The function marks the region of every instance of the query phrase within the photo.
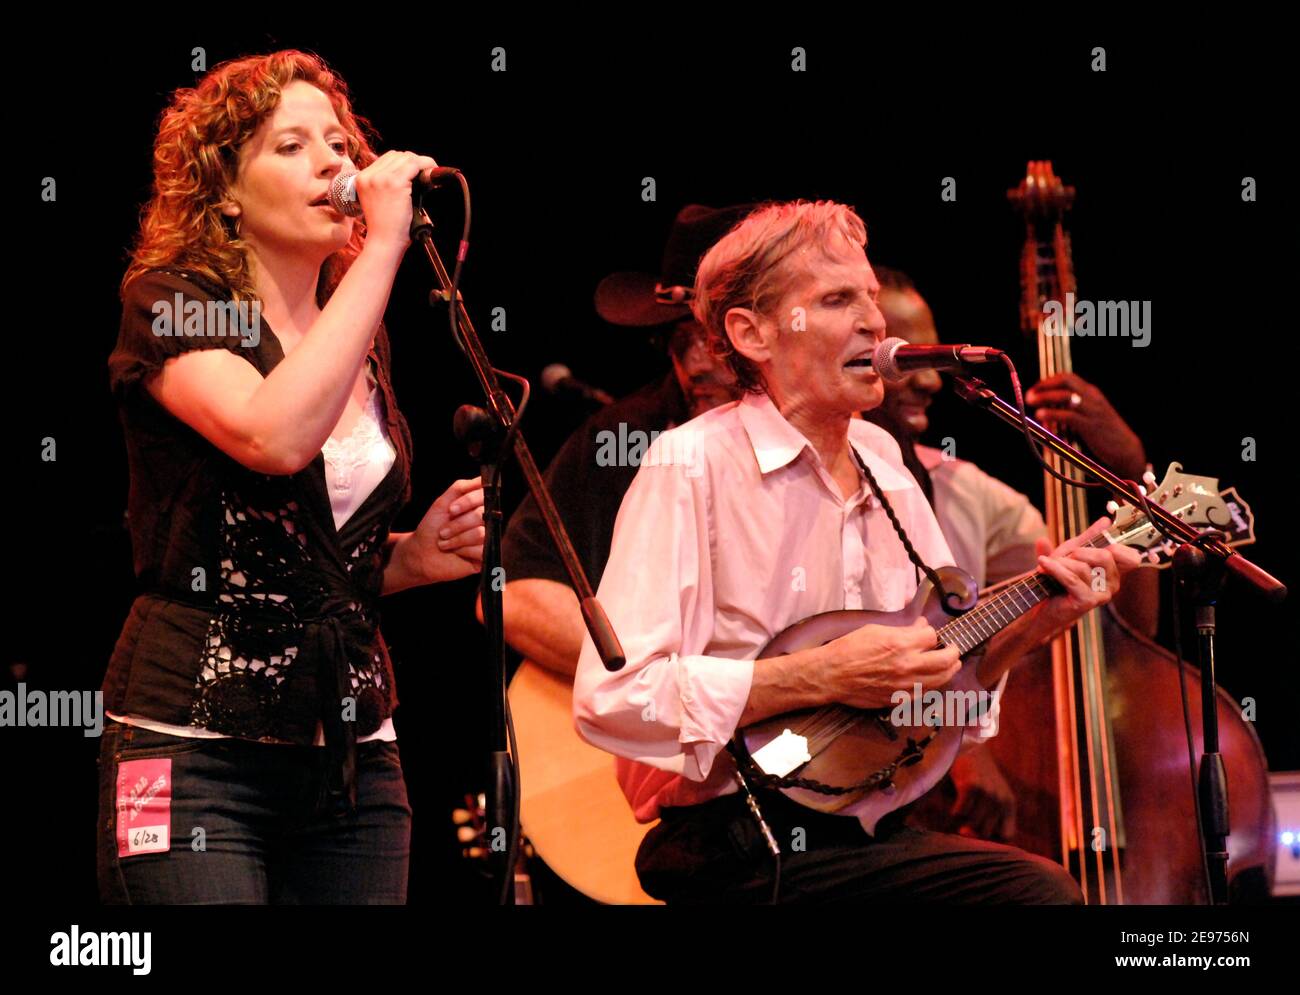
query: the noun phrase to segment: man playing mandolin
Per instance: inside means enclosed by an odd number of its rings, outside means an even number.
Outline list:
[[[888,708],[895,691],[943,688],[962,668],[957,647],[939,648],[935,629],[921,619],[907,626],[867,625],[815,648],[759,659],[760,652],[780,631],[813,614],[844,609],[904,610],[918,589],[919,563],[938,568],[953,561],[932,512],[887,432],[852,415],[880,404],[884,387],[868,361],[886,326],[876,301],[880,288],[865,255],[866,228],[849,207],[829,202],[797,202],[761,207],[709,251],[698,268],[693,309],[747,393],[741,398],[661,435],[647,454],[620,511],[599,596],[624,645],[627,667],[607,674],[588,639],[575,677],[575,725],[584,739],[618,756],[619,780],[639,821],[661,820],[638,851],[637,871],[646,892],[670,902],[767,901],[775,894],[778,849],[780,900],[1066,903],[1082,901],[1076,884],[1057,864],[1005,846],[905,827],[890,815],[865,830],[851,806],[831,815],[798,804],[775,790],[754,790],[760,822],[740,790],[727,745],[740,728],[783,713],[838,703],[856,708]],[[1111,597],[1139,556],[1120,546],[1085,548],[1104,521],[1037,561],[1060,591],[1001,629],[986,645],[976,673],[983,687],[993,687],[1011,664]]]

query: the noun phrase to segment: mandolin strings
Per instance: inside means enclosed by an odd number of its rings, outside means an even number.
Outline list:
[[[1001,593],[978,604],[971,611],[938,628],[937,633],[940,644],[946,646],[956,646],[962,654],[968,653],[994,636],[997,632],[1035,606],[1061,590],[1059,583],[1046,574],[1036,573],[1010,586]],[[1103,531],[1084,545],[1095,548],[1110,544],[1110,540]]]

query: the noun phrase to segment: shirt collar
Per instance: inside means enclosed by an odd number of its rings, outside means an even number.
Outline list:
[[[766,393],[755,394],[747,392],[739,403],[739,416],[749,438],[761,473],[765,475],[794,461],[807,448],[814,459],[820,459],[812,445],[803,434],[786,420]],[[885,491],[905,490],[916,486],[914,479],[897,465],[902,462],[897,444],[884,429],[861,419],[850,419],[848,431],[850,443]],[[892,462],[888,457],[890,451],[895,455]]]

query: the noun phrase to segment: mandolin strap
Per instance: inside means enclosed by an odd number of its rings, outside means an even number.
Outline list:
[[[863,472],[874,495],[880,503],[913,565],[928,578],[936,593],[941,594],[944,610],[949,614],[954,616],[962,614],[956,603],[960,600],[960,594],[946,591],[936,571],[921,559],[871,471],[851,443],[850,451]]]
[[[769,841],[769,846],[776,846],[752,792],[755,787],[774,789],[799,788],[829,795],[838,795],[875,788],[891,782],[898,768],[914,761],[933,737],[933,733],[925,741],[917,742],[909,739],[907,745],[895,760],[886,767],[868,775],[856,784],[841,786],[832,786],[810,778],[771,775],[764,772],[737,745],[734,739],[726,745],[736,763],[738,781],[745,792],[750,809]],[[963,613],[958,605],[960,593],[946,591],[936,571],[924,562],[915,549],[870,469],[850,443],[850,449],[872,492],[879,501],[914,567],[926,576],[936,592],[942,594],[944,611],[955,616]],[[779,849],[776,854],[779,861]]]

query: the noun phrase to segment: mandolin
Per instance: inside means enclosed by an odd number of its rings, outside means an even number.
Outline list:
[[[776,715],[737,730],[730,747],[751,785],[775,787],[792,800],[819,812],[857,816],[869,832],[883,816],[921,797],[939,782],[955,760],[966,726],[988,720],[988,694],[975,677],[977,656],[968,659],[949,686],[899,700],[894,708],[860,709],[838,704]],[[936,629],[938,647],[956,646],[965,659],[1013,621],[1062,589],[1053,578],[1040,572],[1028,575],[979,600],[974,580],[954,566],[935,571],[944,589],[939,592],[925,579],[909,607],[897,612],[845,610],[816,614],[783,630],[759,654],[760,659],[820,646],[867,624],[905,626],[922,616]],[[1236,516],[1246,528],[1233,530],[1235,534],[1250,534],[1249,509],[1236,495],[1230,511],[1214,479],[1187,475],[1174,462],[1151,499],[1194,528],[1221,528]],[[1141,510],[1126,505],[1119,508],[1113,524],[1086,544],[1098,548],[1119,543],[1145,552],[1157,549],[1165,540]],[[1156,564],[1160,556],[1143,559]]]

